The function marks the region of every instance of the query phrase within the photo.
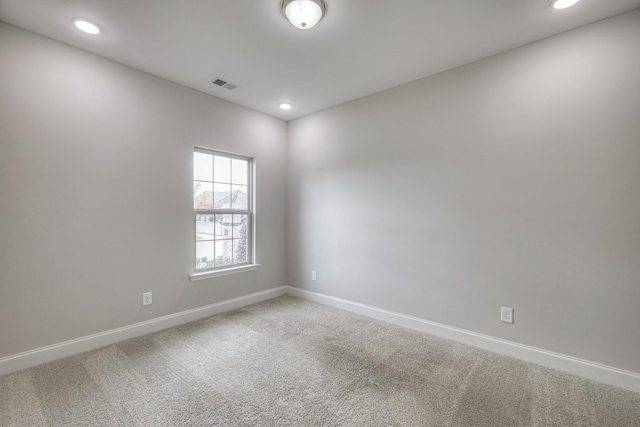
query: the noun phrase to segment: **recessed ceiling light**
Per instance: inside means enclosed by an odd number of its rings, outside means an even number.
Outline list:
[[[278,106],[282,109],[285,110],[290,110],[292,107],[292,105],[288,103],[282,103]]]
[[[567,8],[575,4],[580,0],[553,0],[552,3],[552,7],[556,9],[563,9]]]
[[[84,19],[78,18],[74,18],[73,21],[76,27],[82,31],[91,34],[99,34],[101,31],[99,27],[95,24],[88,21]]]

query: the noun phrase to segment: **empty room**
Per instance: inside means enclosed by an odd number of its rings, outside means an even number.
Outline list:
[[[154,0],[0,0],[0,426],[640,426],[640,0],[397,0]]]

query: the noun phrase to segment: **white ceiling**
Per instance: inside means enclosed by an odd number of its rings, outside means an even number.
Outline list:
[[[549,0],[327,0],[328,11],[325,18],[313,29],[302,31],[291,26],[280,13],[280,0],[0,0],[0,20],[226,100],[288,120],[387,89],[593,22],[640,7],[640,0],[583,0],[574,7],[558,11],[549,7]],[[79,32],[72,24],[71,17],[84,17],[100,25],[104,31],[98,37]],[[240,86],[232,91],[215,86],[211,82],[217,76]],[[291,102],[294,107],[289,112],[278,109],[280,102]]]

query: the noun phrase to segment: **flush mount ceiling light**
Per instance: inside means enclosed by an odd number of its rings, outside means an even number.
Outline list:
[[[91,34],[99,34],[101,31],[99,27],[95,24],[85,19],[79,18],[73,18],[72,20],[77,28],[84,32]]]
[[[281,6],[281,12],[289,21],[293,25],[297,28],[305,30],[314,27],[323,17],[326,12],[326,5],[324,0],[283,0]]]
[[[563,9],[567,8],[575,4],[580,0],[553,0],[552,3],[552,7],[556,9]]]
[[[280,109],[285,110],[290,110],[292,107],[292,105],[288,103],[282,103],[279,105]]]

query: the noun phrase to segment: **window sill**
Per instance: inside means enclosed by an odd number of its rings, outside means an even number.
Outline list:
[[[217,277],[233,274],[257,270],[260,264],[250,264],[237,267],[233,267],[225,269],[195,273],[189,276],[191,281],[197,281]]]

